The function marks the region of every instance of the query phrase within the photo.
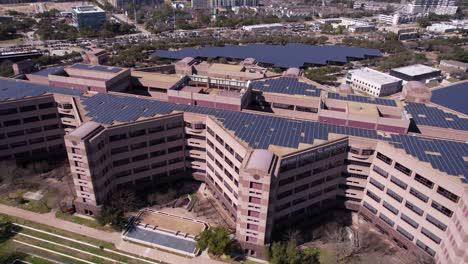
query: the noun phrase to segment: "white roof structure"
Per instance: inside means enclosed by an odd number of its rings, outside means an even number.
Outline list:
[[[98,13],[105,12],[104,10],[99,7],[91,5],[88,5],[84,6],[80,6],[72,7],[73,11],[77,13]]]
[[[405,75],[410,76],[417,76],[431,73],[440,71],[439,69],[420,64],[414,64],[416,65],[412,65],[398,68],[392,69],[392,71],[398,72]]]
[[[364,79],[368,82],[379,85],[383,85],[397,82],[402,80],[400,79],[392,76],[369,68],[361,68],[359,69],[349,71],[350,75],[351,73],[353,77],[356,77],[360,79]]]

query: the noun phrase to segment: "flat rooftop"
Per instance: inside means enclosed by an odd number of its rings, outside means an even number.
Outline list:
[[[55,67],[45,68],[40,70],[36,72],[30,73],[33,75],[43,76],[47,77],[50,74],[56,74],[64,71],[64,70],[66,66],[57,66],[59,67]]]
[[[0,78],[0,102],[4,101],[21,99],[31,97],[54,93],[73,95],[78,96],[83,94],[84,91],[61,88],[57,88],[46,85],[35,84],[28,81],[12,79],[8,78]]]
[[[404,74],[408,76],[417,76],[431,73],[440,71],[439,69],[420,64],[417,64],[413,65],[397,68],[391,70],[397,72]]]
[[[357,95],[341,94],[337,93],[329,92],[327,96],[327,97],[331,99],[347,101],[364,103],[369,104],[374,104],[379,105],[396,107],[398,106],[395,100],[391,99],[386,99],[369,97]]]
[[[400,79],[392,76],[369,68],[360,68],[362,69],[358,69],[349,71],[349,73],[353,75],[362,79],[365,79],[370,82],[374,84],[383,85],[393,83],[400,81],[402,80]]]
[[[176,232],[180,232],[184,234],[188,234],[192,236],[196,236],[202,232],[206,227],[203,223],[194,221],[187,219],[158,212],[148,211],[143,212],[139,218],[142,224],[148,224],[152,226],[159,228]]]
[[[293,95],[299,95],[315,97],[319,97],[321,93],[321,89],[318,88],[313,85],[301,82],[296,78],[292,77],[279,77],[281,78],[276,78],[264,80],[254,81],[251,82],[251,88],[257,90],[264,92],[284,94]]]
[[[85,116],[89,119],[98,123],[109,124],[120,122],[130,122],[145,118],[168,114],[175,112],[188,112],[209,115],[219,120],[228,131],[254,149],[268,149],[270,145],[296,149],[301,145],[306,144],[311,145],[315,142],[321,142],[329,140],[334,134],[367,138],[383,141],[403,150],[410,155],[421,161],[429,163],[432,167],[450,175],[457,175],[464,176],[465,182],[468,182],[468,167],[465,160],[468,155],[468,144],[461,142],[438,139],[428,139],[410,135],[390,134],[385,135],[374,130],[335,125],[304,120],[297,120],[288,118],[245,112],[241,112],[178,104],[153,100],[148,98],[139,98],[128,96],[100,93],[81,97],[81,104],[86,111]],[[47,93],[57,93],[79,95],[83,92],[66,89],[59,89],[47,86],[31,84],[27,82],[1,78],[0,83],[0,94],[0,100],[5,100],[9,98],[19,98],[35,96]],[[431,155],[430,152],[439,152],[441,155]],[[468,127],[463,127],[466,132]]]
[[[78,63],[72,65],[67,67],[68,68],[72,69],[85,70],[102,72],[109,73],[117,73],[123,70],[126,70],[123,68],[116,67],[97,65],[93,65]]]
[[[466,101],[468,97],[468,82],[464,82],[462,83],[456,84],[432,91],[432,96],[431,101],[434,103],[453,110],[464,114],[468,116],[468,105]]]
[[[255,58],[258,62],[271,65],[282,68],[300,67],[304,67],[309,64],[320,65],[326,65],[330,63],[346,63],[354,59],[363,59],[371,57],[379,57],[383,54],[377,49],[372,49],[351,47],[335,46],[316,46],[304,44],[291,43],[286,45],[251,44],[245,45],[228,45],[221,47],[184,48],[177,51],[159,50],[150,55],[157,57],[180,60],[186,57],[201,58],[225,58],[239,60],[243,60],[247,58]]]
[[[104,10],[97,6],[89,5],[85,5],[87,6],[80,6],[72,7],[73,10],[77,13],[98,13],[105,12]]]

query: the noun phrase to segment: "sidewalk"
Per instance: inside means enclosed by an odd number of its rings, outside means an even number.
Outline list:
[[[0,213],[25,219],[30,221],[75,233],[106,242],[113,243],[119,250],[142,257],[173,264],[188,264],[192,263],[199,264],[221,264],[225,262],[213,260],[208,257],[203,255],[198,257],[192,258],[185,257],[173,254],[163,251],[130,243],[122,240],[120,232],[107,232],[67,221],[55,218],[55,214],[52,212],[45,214],[40,214],[21,209],[0,204]]]

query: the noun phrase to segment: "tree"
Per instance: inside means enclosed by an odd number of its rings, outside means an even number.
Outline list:
[[[310,264],[319,264],[319,251],[312,249],[308,249],[302,250],[297,247],[297,242],[293,239],[286,242],[287,243],[277,241],[272,243],[270,247],[266,251],[268,261],[272,264],[301,264],[305,263]]]
[[[106,205],[104,205],[101,209],[100,213],[97,215],[96,220],[97,220],[99,224],[103,225],[103,226],[108,224],[112,227],[117,230],[121,230],[125,227],[126,223],[126,219],[125,219],[123,210]]]
[[[110,206],[113,208],[119,208],[124,214],[134,210],[137,208],[137,200],[135,192],[131,190],[125,189],[120,189],[115,192],[111,195],[110,202]]]
[[[225,227],[221,226],[216,226],[218,227],[211,228],[203,231],[200,236],[197,240],[197,246],[200,250],[204,250],[208,249],[208,252],[216,256],[220,256],[224,254],[228,254],[230,251],[232,245],[231,240],[229,236],[229,231]]]
[[[425,27],[431,26],[431,20],[430,20],[427,18],[420,18],[422,19],[418,19],[417,22],[419,26],[419,27],[423,28],[427,28]]]

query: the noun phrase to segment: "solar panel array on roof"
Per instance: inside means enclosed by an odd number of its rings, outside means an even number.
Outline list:
[[[288,77],[282,77],[275,79],[269,79],[265,81],[255,81],[251,82],[251,86],[253,89],[260,90],[264,92],[279,93],[283,94],[311,96],[316,97],[320,96],[320,92],[321,90],[313,85],[301,82],[296,78]]]
[[[42,95],[46,93],[56,93],[72,95],[81,95],[83,92],[79,90],[66,89],[62,88],[56,88],[45,85],[41,85],[32,83],[26,81],[22,81],[13,79],[0,79],[0,101],[4,101],[9,100]]]
[[[66,66],[60,66],[56,67],[46,68],[36,72],[32,73],[33,75],[44,76],[48,76],[50,74],[56,74],[63,71],[65,67]]]
[[[390,106],[396,107],[397,105],[395,101],[395,100],[386,99],[369,97],[356,95],[347,95],[343,94],[333,93],[329,92],[331,93],[328,93],[328,98],[347,101],[360,102],[364,103],[381,105]]]
[[[454,114],[446,112],[436,107],[431,107],[424,104],[418,103],[407,103],[409,104],[404,108],[411,114],[416,125],[421,125],[462,130],[468,130],[468,118],[462,118]]]
[[[315,139],[327,140],[330,133],[377,139],[389,142],[396,147],[400,148],[422,161],[428,162],[435,168],[452,175],[462,175],[468,178],[468,167],[464,157],[468,157],[468,144],[464,143],[445,140],[425,139],[407,135],[393,135],[389,138],[378,135],[377,131],[322,123],[249,113],[223,110],[194,106],[183,105],[140,98],[100,93],[89,97],[81,96],[82,102],[87,111],[87,116],[99,123],[111,124],[115,121],[124,122],[134,121],[141,117],[151,117],[170,113],[174,111],[183,111],[211,115],[221,121],[225,127],[253,148],[267,149],[269,145],[275,145],[292,148],[297,148],[300,143],[312,144]],[[0,79],[0,101],[41,95],[47,93],[57,93],[73,95],[81,95],[83,91],[49,87],[11,79]],[[466,119],[459,118],[454,123],[461,122],[466,125]],[[411,110],[413,105],[417,107],[422,104],[409,104]],[[435,109],[436,113],[440,113],[438,109],[433,107],[425,107]],[[426,152],[435,152],[441,155],[430,154]],[[448,114],[451,119],[454,114]]]
[[[121,68],[112,67],[106,66],[94,65],[90,65],[78,63],[71,66],[70,67],[70,68],[88,70],[99,71],[111,73],[116,73],[122,70]]]
[[[468,82],[463,82],[465,83],[457,84],[440,89],[433,91],[431,101],[444,107],[449,108],[464,114],[468,115],[468,105],[466,102],[466,98],[468,98]]]
[[[126,122],[135,120],[141,117],[151,117],[158,114],[166,114],[176,111],[181,111],[212,115],[222,122],[224,127],[233,132],[235,136],[243,140],[253,148],[267,149],[269,145],[275,145],[297,149],[300,143],[312,144],[315,139],[327,140],[330,133],[377,139],[390,142],[395,146],[403,149],[409,154],[414,156],[420,160],[429,162],[435,168],[447,173],[455,175],[468,175],[468,167],[463,157],[468,156],[468,144],[441,140],[433,140],[430,146],[423,145],[424,139],[406,135],[394,135],[390,138],[379,136],[375,130],[370,130],[322,123],[249,113],[223,110],[194,106],[182,105],[146,99],[106,94],[98,94],[91,97],[82,97],[83,103],[88,111],[87,115],[97,122],[110,124],[114,121]],[[427,155],[426,151],[438,151],[441,155]]]
[[[452,175],[460,175],[464,176],[463,183],[468,183],[468,169],[467,162],[462,158],[468,156],[468,144],[464,143],[442,140],[422,138],[413,136],[401,135],[393,135],[390,144],[398,148],[406,150],[404,151],[422,161],[429,162],[434,168]]]
[[[338,63],[346,63],[351,59],[364,59],[370,57],[375,57],[382,56],[381,52],[377,49],[371,49],[350,47],[332,46],[316,46],[304,44],[291,43],[286,45],[251,44],[240,46],[229,45],[221,47],[185,48],[178,51],[173,51],[159,50],[153,53],[152,56],[173,59],[182,59],[185,57],[191,57],[214,58],[221,57],[233,59],[237,59],[254,58],[261,63],[273,65],[277,67],[287,68],[294,67],[303,67],[307,64],[326,65],[331,62]]]

